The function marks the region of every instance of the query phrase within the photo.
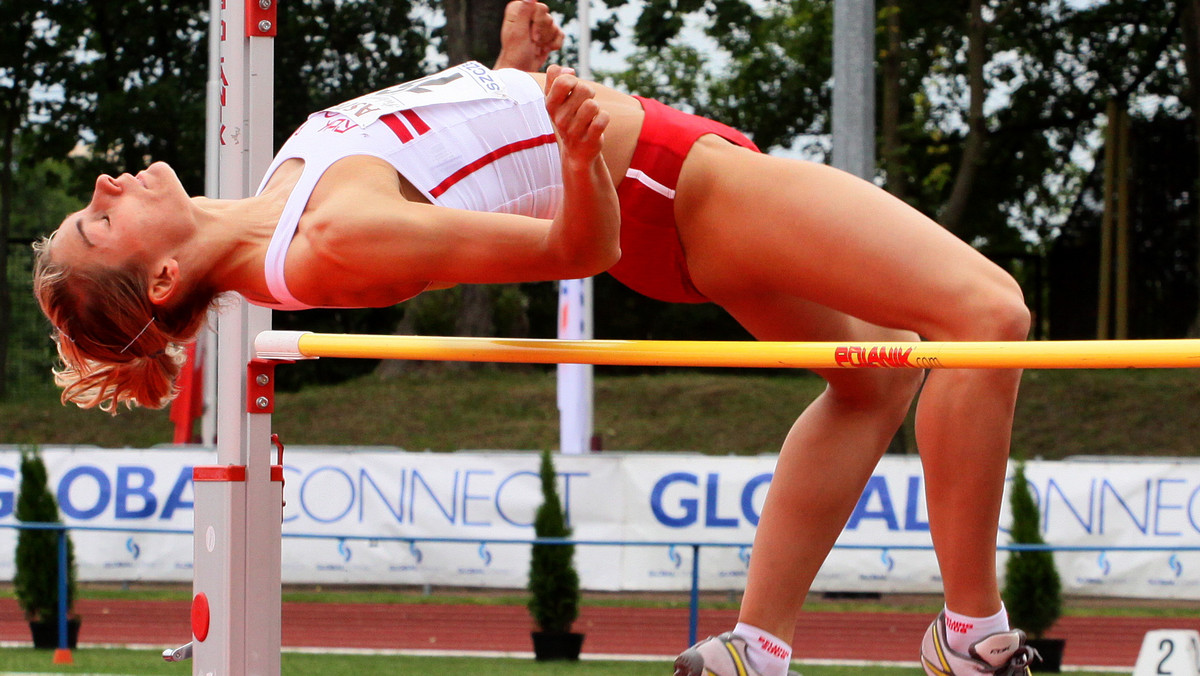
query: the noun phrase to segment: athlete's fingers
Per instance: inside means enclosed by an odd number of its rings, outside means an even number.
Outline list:
[[[579,156],[591,157],[599,153],[601,136],[608,123],[608,117],[594,100],[588,99],[578,104],[573,112],[560,114],[555,122],[565,152]]]
[[[548,111],[557,126],[561,128],[566,132],[577,126],[577,120],[582,116],[590,119],[599,109],[592,100],[594,92],[589,83],[582,82],[572,77],[573,82],[564,80],[561,76],[554,88],[548,101]]]
[[[575,71],[571,68],[556,66],[551,66],[548,70],[545,84],[547,108],[553,112],[568,102],[576,89],[585,84],[575,75]],[[579,90],[582,95],[588,96],[592,95],[589,87],[584,87]]]
[[[564,34],[546,5],[538,2],[532,12],[531,21],[531,31],[532,42],[545,52],[550,52],[561,48],[564,38]]]
[[[504,13],[504,22],[522,25],[527,25],[533,17],[539,3],[535,0],[513,0],[506,5]]]

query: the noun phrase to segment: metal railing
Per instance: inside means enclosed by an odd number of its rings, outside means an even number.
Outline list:
[[[546,545],[669,547],[689,547],[693,551],[688,616],[688,645],[694,644],[698,637],[700,593],[700,549],[706,547],[729,548],[751,547],[751,543],[730,543],[663,540],[659,541],[635,541],[557,538],[472,538],[352,535],[305,533],[283,533],[284,538],[374,542],[433,543],[481,545]],[[72,531],[191,535],[194,531],[179,529],[140,529],[121,527],[91,526],[68,526],[61,523],[20,522],[13,524],[0,524],[0,528],[23,530],[52,530],[58,532],[59,636],[59,648],[65,648],[67,644],[67,532]],[[1200,545],[1163,546],[1144,546],[1020,544],[997,545],[998,551],[1105,552],[1200,552]],[[907,551],[933,551],[933,545],[834,544],[834,549],[849,550]]]

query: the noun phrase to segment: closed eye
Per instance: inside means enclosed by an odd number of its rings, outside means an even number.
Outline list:
[[[82,219],[77,219],[75,224],[77,232],[87,247],[94,248],[94,244],[90,240],[84,232],[82,224]]]

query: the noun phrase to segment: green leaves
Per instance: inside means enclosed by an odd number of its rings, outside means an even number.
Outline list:
[[[569,632],[577,616],[580,599],[579,578],[573,562],[574,545],[534,544],[532,548],[528,587],[531,594],[528,607],[538,626],[545,632],[556,633]],[[534,527],[536,538],[568,538],[571,534],[558,494],[554,466],[549,451],[543,451],[541,456],[540,475],[543,503],[536,512]]]

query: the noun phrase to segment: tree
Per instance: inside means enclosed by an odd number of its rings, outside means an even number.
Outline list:
[[[1060,616],[1062,608],[1061,580],[1055,565],[1052,551],[1047,550],[1013,551],[1006,562],[1003,595],[1004,602],[1013,623],[1029,633],[1032,638],[1042,638]],[[1018,462],[1011,490],[1010,504],[1012,515],[1010,534],[1013,544],[1044,545],[1038,508],[1026,479],[1024,462]]]
[[[544,633],[568,633],[577,617],[580,600],[579,577],[574,565],[574,545],[534,544],[531,548],[531,560],[528,585],[531,595],[527,605],[537,625]],[[542,451],[539,474],[543,501],[535,513],[534,529],[536,538],[569,538],[571,533],[557,489],[557,474],[549,451]]]
[[[1200,108],[1200,0],[1178,0],[1180,8],[1180,31],[1184,47],[1183,58],[1187,80],[1185,91],[1186,95],[1185,99],[1192,112],[1194,120]],[[1188,331],[1190,337],[1200,337],[1200,310],[1194,317]],[[1200,134],[1197,139],[1194,149],[1200,167]],[[1200,199],[1194,205],[1196,210],[1195,219],[1200,223]],[[1196,231],[1197,240],[1200,239],[1200,226]],[[1196,261],[1196,266],[1200,268],[1200,257]],[[1200,241],[1196,251],[1200,252]]]
[[[12,322],[11,290],[9,286],[8,251],[13,222],[18,151],[22,134],[37,120],[55,118],[62,109],[62,102],[48,88],[70,71],[72,59],[67,55],[75,44],[79,23],[63,19],[60,4],[47,0],[31,0],[27,2],[0,2],[0,24],[6,27],[0,46],[0,399],[6,395],[6,374],[9,351],[9,327]]]
[[[42,622],[52,621],[58,617],[60,591],[58,567],[59,556],[58,531],[24,529],[19,532],[14,557],[15,570],[13,581],[15,595],[27,619]],[[14,515],[18,521],[29,523],[61,523],[54,495],[49,490],[46,468],[36,448],[21,448],[21,482]],[[76,573],[71,539],[65,534],[67,541],[67,572],[66,607],[70,613],[76,594]]]

